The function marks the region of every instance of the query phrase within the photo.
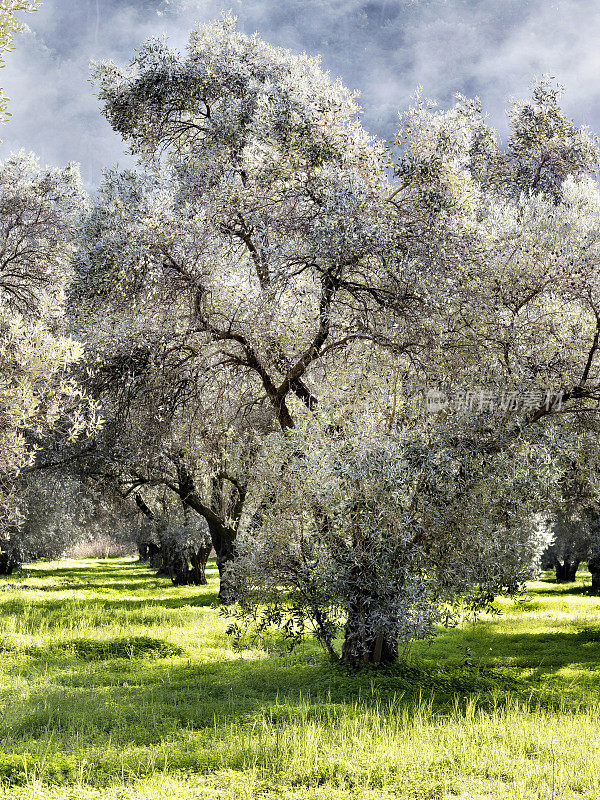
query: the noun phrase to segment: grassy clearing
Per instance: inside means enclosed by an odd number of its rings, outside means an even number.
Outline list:
[[[211,606],[216,597],[216,570],[211,566],[209,587],[176,588],[130,559],[75,561],[33,565],[22,575],[0,581],[0,798],[96,798],[149,800],[187,798],[405,798],[515,800],[519,798],[600,798],[600,598],[587,594],[585,573],[577,585],[558,586],[550,580],[533,583],[524,602],[499,601],[500,614],[441,633],[433,644],[418,644],[401,664],[381,673],[349,674],[327,663],[311,643],[292,655],[282,655],[276,640],[270,653],[256,650],[234,653],[224,633],[226,623]]]

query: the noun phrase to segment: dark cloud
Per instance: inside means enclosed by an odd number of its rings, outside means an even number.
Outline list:
[[[3,130],[4,152],[22,147],[36,151],[48,164],[78,160],[89,187],[97,182],[103,166],[127,162],[121,143],[100,115],[89,78],[89,60],[106,58],[129,61],[135,48],[148,36],[167,34],[174,46],[183,47],[193,23],[213,20],[223,7],[238,15],[241,27],[248,32],[257,31],[271,43],[322,55],[324,66],[348,85],[361,91],[367,128],[387,138],[393,135],[399,110],[404,109],[417,86],[444,105],[450,104],[454,92],[481,96],[495,125],[503,128],[507,98],[526,95],[533,78],[547,71],[567,87],[566,106],[572,117],[600,131],[599,39],[600,31],[600,4],[595,0],[500,0],[494,3],[471,0],[233,0],[224,3],[212,0],[44,0],[42,8],[27,18],[29,31],[19,36],[2,77],[13,116]]]

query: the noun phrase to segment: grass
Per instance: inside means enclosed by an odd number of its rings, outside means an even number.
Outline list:
[[[327,662],[311,642],[292,655],[283,655],[275,638],[272,651],[252,650],[236,653],[225,635],[226,622],[214,609],[217,575],[211,564],[208,587],[176,588],[131,559],[89,560],[30,565],[23,574],[0,580],[0,800],[64,798],[138,800],[192,798],[312,800],[318,798],[411,798],[415,800],[488,800],[600,798],[600,599],[588,593],[589,575],[581,573],[577,584],[558,586],[549,578],[531,584],[523,601],[498,600],[500,612],[443,632],[432,644],[420,643],[397,665],[382,672],[349,673]]]

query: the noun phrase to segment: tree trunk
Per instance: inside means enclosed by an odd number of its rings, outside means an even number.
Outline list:
[[[190,584],[190,572],[186,555],[178,548],[171,548],[167,557],[167,569],[170,577],[174,585],[183,586]]]
[[[138,539],[137,546],[140,561],[144,562],[148,561],[152,568],[159,569],[162,567],[162,557],[160,554],[160,548],[150,540]],[[136,492],[135,499],[136,505],[142,514],[151,522],[155,522],[155,516],[140,494]]]
[[[137,548],[140,561],[144,562],[148,561],[150,556],[149,551],[149,542],[143,542],[137,541]]]
[[[161,547],[153,542],[149,542],[148,547],[149,561],[150,567],[159,571],[163,569],[163,556]]]
[[[376,544],[371,537],[365,536],[361,524],[362,505],[359,500],[352,508],[353,527],[351,556],[353,562],[348,574],[347,605],[347,615],[341,659],[343,663],[357,667],[372,665],[378,666],[394,663],[398,658],[399,621],[393,604],[395,599],[385,594],[385,589],[378,585],[375,566],[378,562],[378,552]],[[319,523],[326,528],[330,525],[328,517],[324,516]]]
[[[228,574],[228,566],[233,563],[235,553],[234,551],[235,539],[228,535],[229,531],[222,526],[213,525],[208,521],[208,525],[211,536],[212,544],[216,554],[216,561],[219,573],[220,581],[220,585],[218,597],[220,603],[225,604],[231,604],[235,602],[235,592]]]
[[[233,591],[230,583],[227,579],[226,565],[234,560],[234,544],[238,526],[233,527],[225,524],[222,518],[222,479],[216,476],[213,482],[211,504],[209,508],[196,493],[194,482],[183,461],[178,461],[178,493],[185,505],[190,507],[203,517],[207,523],[213,547],[216,553],[220,579],[220,588],[218,598],[220,603],[229,604],[234,602]]]
[[[14,569],[14,564],[7,550],[0,552],[0,576],[6,576],[11,575]]]
[[[580,562],[579,560],[572,561],[565,559],[562,565],[558,560],[555,565],[556,571],[556,583],[572,582],[576,582],[576,575]]]
[[[192,553],[191,563],[192,562],[191,570],[193,577],[193,583],[196,585],[207,585],[206,570],[206,566],[211,549],[209,546],[205,548],[200,548]]]
[[[599,560],[588,566],[590,572],[592,577],[592,591],[596,592],[600,592],[600,558]]]
[[[388,625],[381,626],[382,612],[379,608],[376,621],[370,613],[364,611],[365,608],[373,607],[371,603],[358,601],[350,607],[345,628],[345,636],[342,648],[342,662],[357,667],[368,665],[384,665],[394,663],[398,658],[398,647],[397,624],[391,617]]]
[[[2,541],[0,551],[0,576],[7,576],[12,574],[14,570],[20,567],[23,561],[24,554],[18,540],[9,539]]]

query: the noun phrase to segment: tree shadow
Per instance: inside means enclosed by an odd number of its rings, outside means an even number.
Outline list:
[[[10,576],[4,581],[0,578],[0,589],[3,585],[11,589],[50,592],[80,591],[88,589],[116,591],[120,592],[135,591],[141,588],[147,589],[203,590],[202,586],[175,587],[169,577],[156,575],[156,570],[137,560],[98,560],[83,560],[81,566],[66,566],[62,567],[42,566],[38,563],[25,568],[17,575]],[[208,579],[218,576],[215,558],[209,560],[206,571]],[[27,583],[30,579],[53,580],[51,585]],[[203,600],[199,600],[197,605],[211,605]],[[175,601],[172,607],[178,606]]]
[[[207,590],[206,587],[195,587],[205,589],[201,594],[186,596],[144,600],[136,598],[126,599],[98,598],[97,602],[108,608],[130,610],[154,608],[160,607],[167,609],[182,609],[188,607],[194,608],[199,607],[209,607],[216,604],[218,599],[218,589]]]
[[[579,583],[562,584],[551,584],[555,588],[540,589],[536,589],[535,594],[546,597],[572,595],[595,596],[600,596],[597,591],[592,590],[591,586],[583,585]]]
[[[76,566],[70,564],[63,566],[53,566],[51,562],[37,562],[23,566],[18,575],[27,575],[33,578],[41,578],[54,579],[64,577],[72,578],[81,576],[89,579],[90,575],[104,575],[127,574],[136,571],[151,572],[150,567],[145,563],[132,559],[86,559]]]
[[[599,661],[600,627],[583,627],[578,631],[505,632],[486,622],[458,629],[443,630],[428,654],[425,646],[416,649],[416,656],[380,671],[353,672],[327,661],[311,643],[290,655],[234,654],[218,633],[213,644],[215,660],[208,661],[186,655],[163,658],[106,658],[97,663],[79,659],[76,652],[52,652],[52,642],[19,660],[18,653],[8,653],[5,671],[29,682],[31,689],[23,702],[19,686],[4,692],[5,707],[13,709],[0,724],[0,736],[46,742],[53,752],[59,752],[63,737],[76,735],[83,749],[108,740],[120,746],[161,746],[203,730],[208,738],[229,736],[227,725],[252,726],[261,714],[272,725],[285,725],[297,717],[334,720],[337,715],[354,714],[371,707],[412,710],[422,699],[430,700],[433,713],[445,713],[456,701],[498,706],[516,696],[527,702],[534,685],[559,679],[560,670],[567,666],[595,667]],[[85,606],[132,611],[208,606],[216,600],[216,580],[208,587],[185,587],[185,591],[166,585],[164,594],[157,590],[151,570],[135,562],[99,568],[107,576],[123,570],[130,576],[129,591],[135,591],[140,575],[147,580],[148,597],[117,598],[89,597],[76,600]],[[37,600],[25,597],[0,605],[0,612],[18,613],[34,603],[44,614],[59,614],[66,600],[59,598]],[[546,697],[540,689],[538,703],[558,707],[564,698],[556,691]],[[90,576],[85,565],[61,570],[63,578],[75,573]],[[52,675],[51,685],[43,685],[42,677]],[[520,678],[526,666],[527,678]]]

